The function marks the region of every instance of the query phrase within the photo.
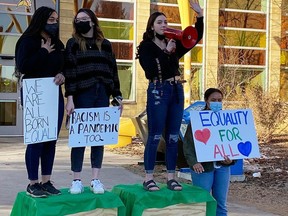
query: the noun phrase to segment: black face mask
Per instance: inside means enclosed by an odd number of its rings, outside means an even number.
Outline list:
[[[75,23],[76,31],[82,34],[86,34],[91,29],[90,22],[91,21],[81,21],[77,23]]]
[[[59,33],[59,25],[58,23],[55,23],[51,24],[46,24],[44,28],[44,30],[47,34],[53,38],[57,38]]]
[[[165,39],[165,35],[161,35],[157,33],[154,35],[160,40],[164,40]]]

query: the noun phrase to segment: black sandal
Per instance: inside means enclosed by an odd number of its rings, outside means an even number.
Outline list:
[[[172,179],[168,181],[167,182],[167,188],[173,191],[181,191],[182,189],[182,187],[177,181],[173,179]],[[177,187],[181,187],[180,189],[174,189]]]
[[[144,180],[143,185],[144,190],[149,191],[156,191],[160,190],[160,189],[157,185],[154,180],[150,180],[146,182]],[[153,188],[158,188],[158,190],[150,190]]]

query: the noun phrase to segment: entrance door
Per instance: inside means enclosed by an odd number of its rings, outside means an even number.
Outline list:
[[[17,79],[13,76],[15,63],[14,59],[15,53],[15,46],[17,41],[21,35],[28,25],[29,19],[33,13],[25,8],[27,7],[18,6],[19,0],[0,0],[0,21],[1,19],[0,28],[0,136],[23,135],[23,125],[22,108],[20,104],[19,89],[17,85]]]
[[[20,100],[19,88],[17,85],[17,79],[13,76],[15,61],[15,46],[17,41],[26,29],[34,12],[38,7],[47,6],[56,9],[58,12],[59,6],[59,0],[35,0],[31,1],[21,0],[0,0],[0,76],[0,136],[23,135],[23,113]]]
[[[20,101],[19,92],[17,85],[17,80],[12,75],[14,71],[14,59],[5,59],[5,57],[1,56],[0,61],[0,135],[5,135],[9,136],[14,135],[23,135],[23,124],[22,109]]]

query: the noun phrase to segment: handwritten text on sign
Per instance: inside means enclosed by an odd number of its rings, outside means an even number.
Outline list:
[[[231,159],[238,159],[260,157],[258,142],[252,113],[250,109],[246,109],[244,110],[222,110],[218,112],[213,112],[208,110],[198,111],[190,111],[190,117],[191,123],[197,157],[198,162],[215,161],[223,160],[224,156],[227,156]]]
[[[35,79],[23,79],[23,114],[24,122],[24,144],[31,144],[49,141],[55,140],[57,139],[58,117],[58,113],[59,87],[54,84],[53,79],[55,78],[39,78]]]
[[[77,109],[72,113],[70,118],[69,137],[69,147],[98,146],[113,144],[116,144],[118,141],[119,121],[120,117],[120,112],[118,107],[104,107],[102,108],[93,108]]]

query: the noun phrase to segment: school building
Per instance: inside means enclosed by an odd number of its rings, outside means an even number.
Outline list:
[[[203,94],[206,88],[220,86],[232,97],[248,86],[260,86],[265,91],[276,91],[282,101],[288,101],[288,48],[288,0],[198,0],[204,11],[204,35],[200,43],[189,53],[181,59],[181,72],[187,81],[184,85],[186,106],[196,100],[203,100]],[[72,20],[77,10],[82,7],[89,8],[94,11],[98,18],[105,37],[111,41],[117,60],[119,74],[124,100],[124,117],[133,117],[145,110],[147,81],[138,60],[135,59],[137,47],[141,41],[150,14],[156,11],[165,12],[170,28],[183,29],[189,25],[194,24],[196,20],[194,12],[190,10],[188,0],[72,0],[0,0],[0,136],[23,135],[23,117],[17,85],[17,80],[13,77],[14,67],[15,45],[17,40],[27,27],[35,10],[39,7],[45,5],[56,9],[60,17],[60,37],[64,44],[72,35]]]

